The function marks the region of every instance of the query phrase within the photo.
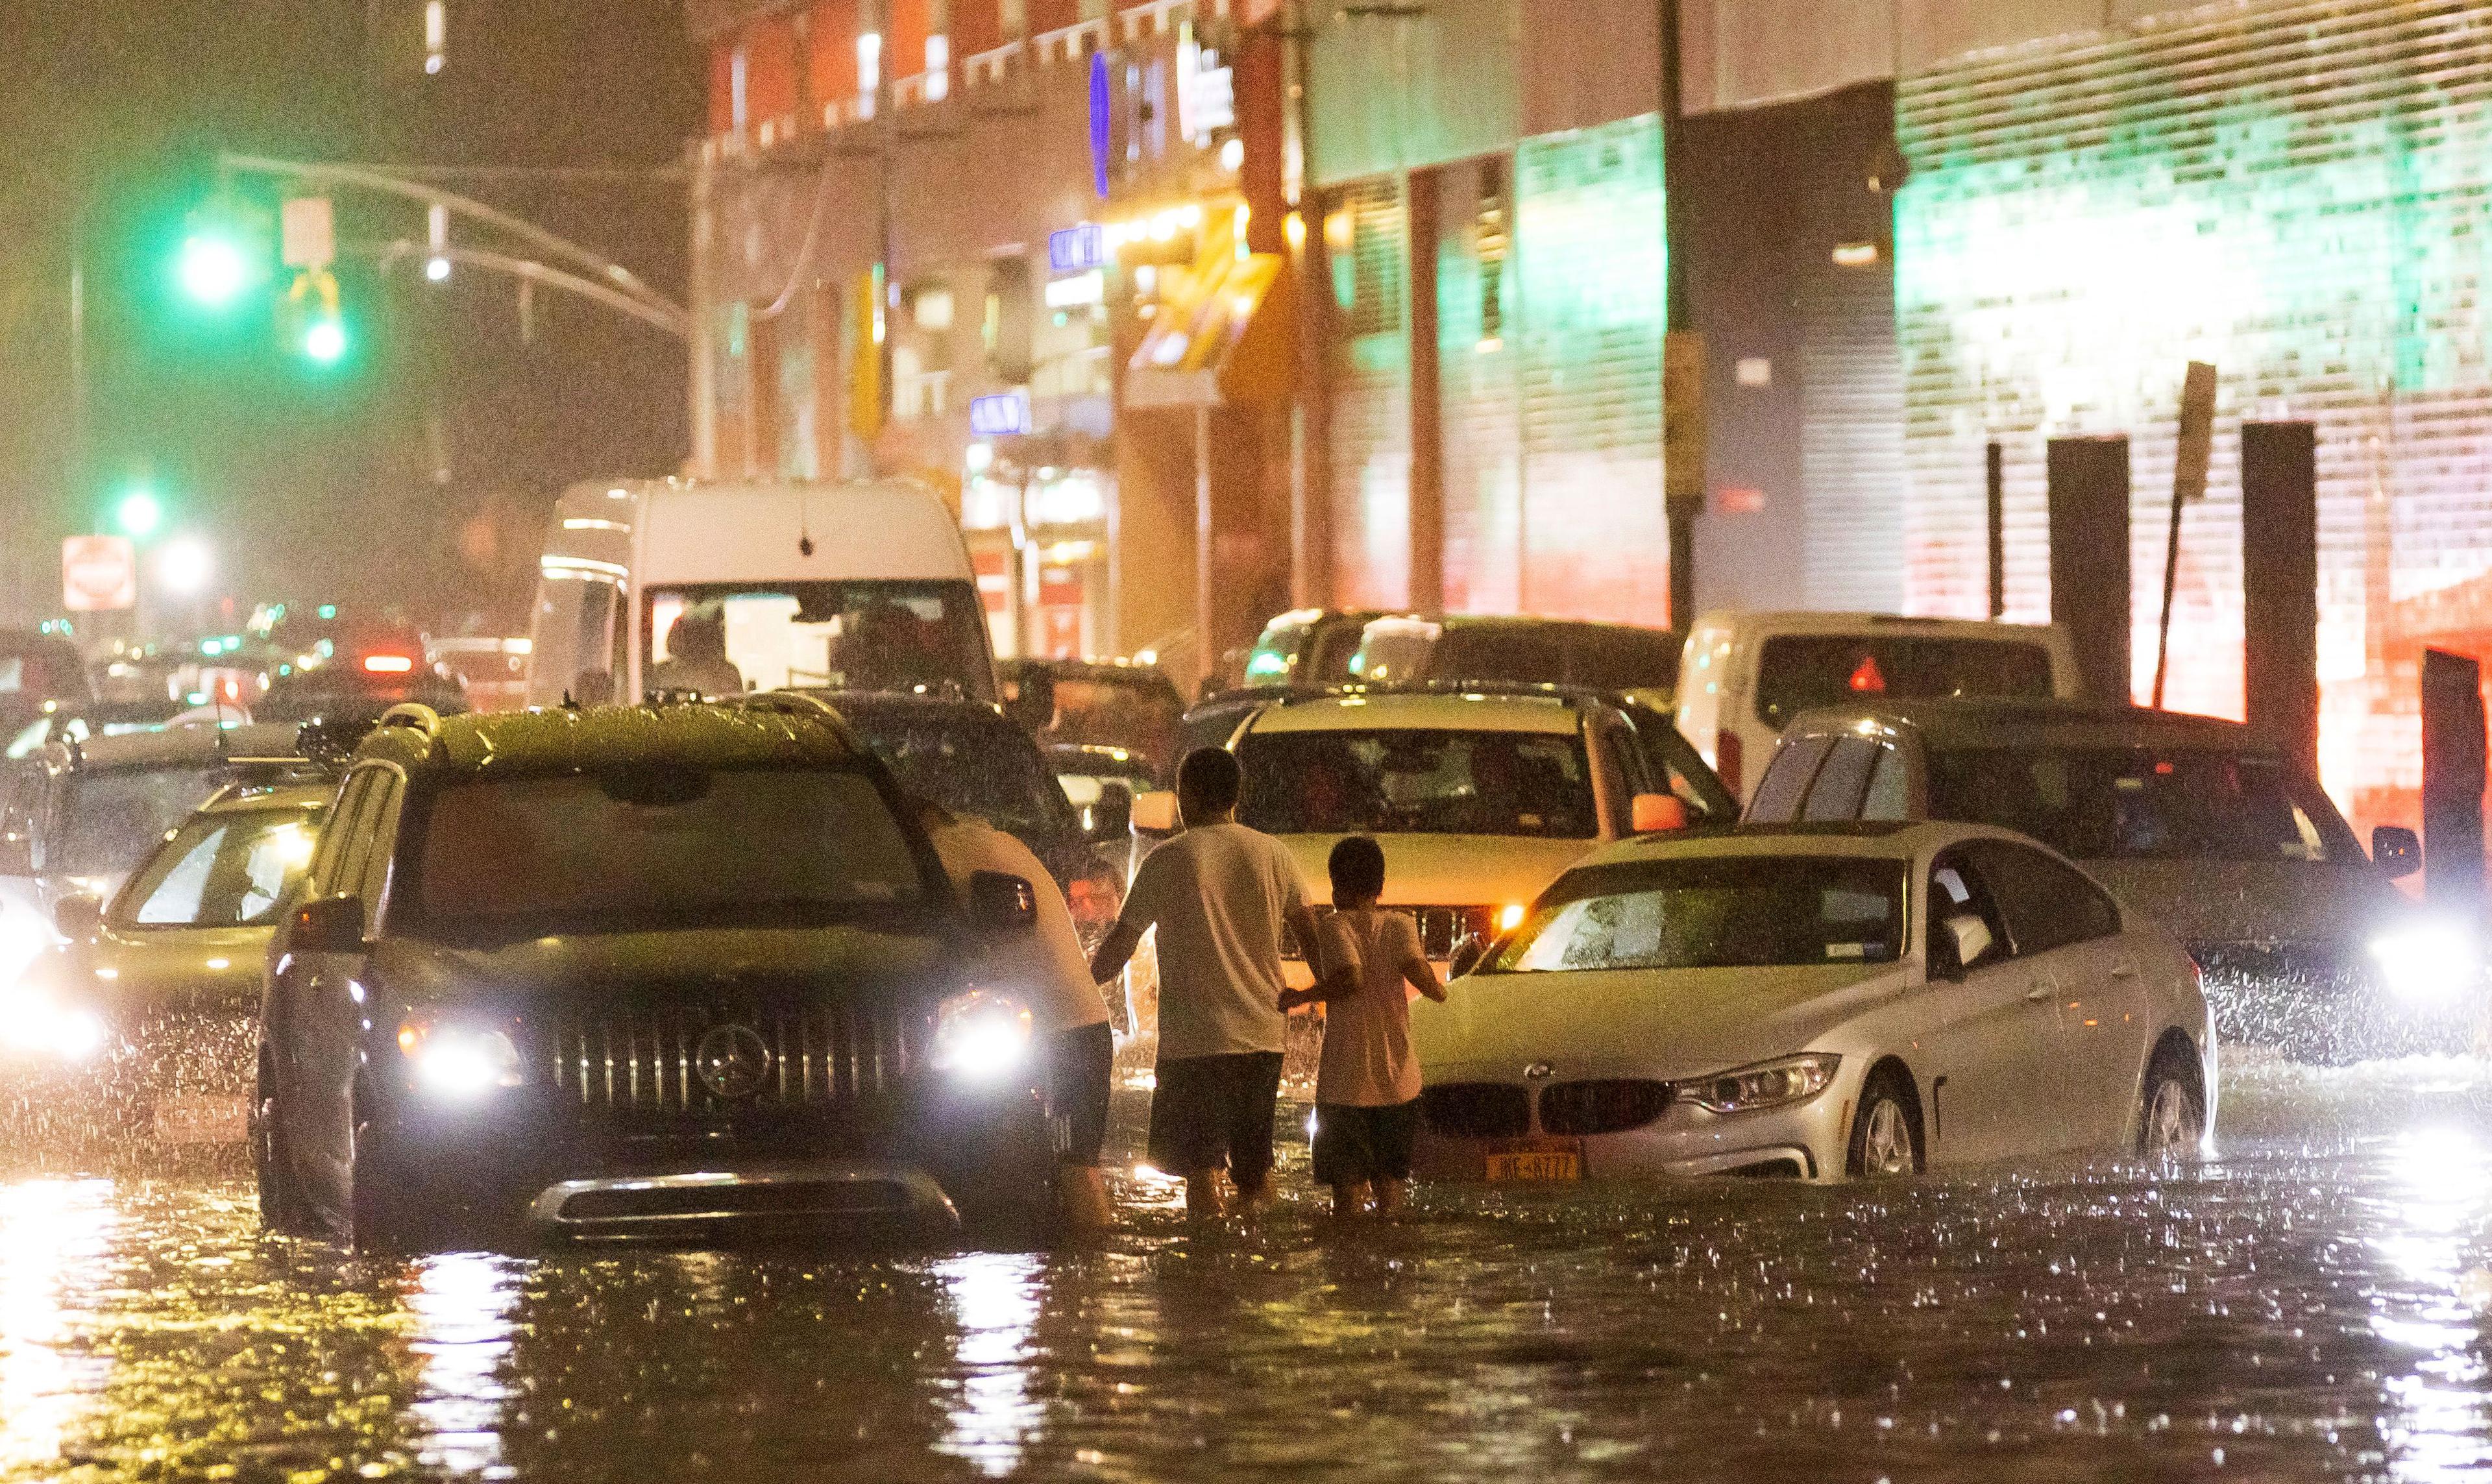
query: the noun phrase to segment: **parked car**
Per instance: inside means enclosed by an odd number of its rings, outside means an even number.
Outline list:
[[[1690,631],[1676,680],[1676,723],[1732,792],[1746,799],[1785,726],[1804,709],[1842,702],[1934,697],[2074,698],[2083,689],[2071,641],[2064,628],[1865,613],[1706,612]]]
[[[1181,755],[1182,718],[1186,705],[1173,682],[1158,667],[1122,662],[1021,659],[997,662],[1005,712],[1043,746],[1061,744],[1112,747],[1146,760],[1156,778],[1171,778]]]
[[[54,919],[59,903],[74,895],[107,901],[163,838],[218,789],[237,781],[305,777],[315,770],[297,754],[294,727],[254,726],[231,728],[190,727],[78,742],[55,741],[0,773],[0,989],[5,989],[41,951],[60,940]]]
[[[1303,608],[1285,612],[1270,619],[1249,651],[1243,668],[1244,689],[1336,685],[1352,679],[1351,665],[1367,624],[1384,614],[1374,609]]]
[[[14,760],[30,757],[54,739],[81,743],[97,737],[161,730],[192,712],[213,719],[220,708],[193,708],[184,701],[167,698],[111,700],[93,698],[43,713],[8,738],[0,756]],[[230,707],[228,714],[242,721],[250,720],[248,709]]]
[[[768,695],[735,702],[437,716],[413,705],[392,713],[357,749],[301,894],[270,949],[252,1130],[263,1222],[381,1248],[583,1239],[701,1240],[756,1232],[1023,1232],[1053,1210],[1054,1162],[1029,1005],[978,969],[989,945],[1033,932],[1033,883],[986,872],[954,888],[898,781],[848,725],[808,697]]]
[[[1105,840],[1115,831],[1120,821],[1130,821],[1133,799],[1159,787],[1163,777],[1150,758],[1122,748],[1096,745],[1057,743],[1042,747],[1044,759],[1094,838]]]
[[[1443,962],[1460,939],[1508,926],[1555,876],[1595,846],[1643,832],[1682,828],[1708,814],[1728,823],[1732,804],[1719,790],[1683,797],[1651,774],[1635,728],[1616,704],[1590,693],[1521,690],[1380,692],[1284,699],[1252,715],[1231,743],[1245,776],[1239,819],[1281,840],[1291,849],[1313,901],[1328,895],[1326,860],[1333,844],[1348,834],[1377,836],[1388,858],[1385,906],[1416,915],[1430,958]],[[1174,796],[1159,793],[1137,805],[1137,818],[1148,830],[1172,823]],[[1684,759],[1704,787],[1712,783],[1690,752]]]
[[[1676,680],[1681,658],[1679,638],[1669,631],[1622,624],[1503,615],[1389,615],[1371,620],[1350,664],[1350,679],[1376,684],[1500,681],[1571,685],[1626,696],[1668,711],[1675,703]]]
[[[2099,1149],[2179,1157],[2201,1149],[2212,1125],[2218,1083],[2211,1020],[2181,947],[2055,853],[2000,830],[1946,822],[1759,826],[1610,846],[1564,874],[1441,1003],[1413,1006],[1412,1044],[1425,1072],[1417,1165],[1437,1176],[1527,1180],[1730,1174],[1817,1180],[1888,1176],[1997,1159]]]
[[[2323,790],[2242,725],[2213,719],[2077,702],[1902,702],[1824,708],[1795,718],[1748,807],[1751,821],[1938,817],[1989,824],[2025,833],[2061,851],[2180,937],[2202,967],[2224,1037],[2325,1060],[2470,1047],[2483,1012],[2487,982],[2472,934],[2418,907],[2389,883],[2419,862],[2414,834],[2393,826],[2374,831],[2375,865]]]
[[[347,716],[370,724],[394,705],[414,701],[444,713],[467,710],[468,704],[460,683],[448,668],[430,658],[424,636],[410,625],[340,619],[321,623],[311,647],[281,664],[265,694],[252,707],[257,720],[297,724]],[[282,638],[301,625],[290,619],[276,632]]]
[[[482,710],[520,709],[526,706],[531,640],[526,637],[455,636],[430,638],[425,651],[435,669],[446,672],[459,683],[471,708]]]
[[[45,711],[89,701],[94,694],[88,672],[75,645],[64,636],[21,630],[0,630],[0,738],[13,736]]]
[[[6,1127],[29,1138],[94,1146],[244,1146],[262,975],[270,935],[310,862],[334,785],[323,781],[227,785],[163,839],[107,905],[87,895],[63,898],[55,911],[66,941],[43,955],[22,976],[0,1045],[16,1053]]]
[[[991,704],[910,695],[821,693],[908,790],[960,815],[978,817],[1022,841],[1046,866],[1065,894],[1085,949],[1096,945],[1121,908],[1130,837],[1125,821],[1110,818],[1088,829],[1031,739]]]

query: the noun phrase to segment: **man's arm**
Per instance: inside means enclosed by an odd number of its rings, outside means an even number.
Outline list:
[[[1094,953],[1089,965],[1093,983],[1104,984],[1121,973],[1139,945],[1143,930],[1120,919],[1109,931]]]
[[[1355,960],[1339,966],[1316,984],[1304,990],[1284,991],[1280,1003],[1285,1011],[1302,1005],[1345,998],[1358,992],[1363,976],[1362,966]]]

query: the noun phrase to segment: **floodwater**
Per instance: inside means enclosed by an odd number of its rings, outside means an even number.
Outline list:
[[[2216,1161],[2172,1173],[2105,1163],[1843,1190],[1766,1185],[1426,1193],[1408,1223],[1333,1235],[1292,1149],[1282,1208],[1257,1226],[1188,1230],[1164,1184],[1125,1180],[1126,1226],[1096,1248],[1052,1254],[641,1254],[378,1261],[259,1235],[246,1182],[26,1177],[0,1182],[0,1479],[970,1479],[986,1477],[1514,1479],[2440,1479],[2492,1468],[2486,1331],[2492,1303],[2492,1066],[2429,1059],[2338,1069],[2232,1065]]]

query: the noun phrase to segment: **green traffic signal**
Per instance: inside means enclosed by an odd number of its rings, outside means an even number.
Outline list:
[[[302,350],[314,363],[324,366],[333,366],[343,358],[348,348],[348,339],[342,320],[333,315],[323,315],[312,320],[302,335]]]
[[[140,540],[154,533],[162,521],[163,513],[162,503],[152,490],[142,487],[128,490],[116,502],[113,513],[114,524],[122,534],[135,540]]]
[[[240,245],[230,237],[210,231],[196,231],[185,238],[176,262],[176,277],[185,294],[194,303],[208,310],[222,310],[231,305],[251,285],[252,263]]]

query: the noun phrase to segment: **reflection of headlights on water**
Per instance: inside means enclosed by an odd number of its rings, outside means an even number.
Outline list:
[[[1720,1114],[1787,1105],[1806,1100],[1823,1091],[1832,1081],[1841,1057],[1831,1054],[1804,1054],[1691,1081],[1681,1085],[1677,1093],[1680,1100],[1695,1103]]]
[[[2389,991],[2400,999],[2422,1005],[2445,1005],[2471,992],[2482,981],[2482,958],[2472,934],[2454,920],[2429,919],[2402,925],[2378,935],[2369,944],[2370,954]]]
[[[498,1087],[518,1087],[522,1081],[519,1052],[508,1034],[500,1030],[410,1019],[401,1024],[397,1037],[400,1051],[413,1064],[416,1081],[424,1090],[448,1100],[473,1100]]]
[[[950,996],[939,1005],[930,1059],[934,1067],[968,1081],[992,1081],[1013,1072],[1029,1058],[1033,1037],[1032,1018],[1025,1004],[1012,995],[982,990]]]

